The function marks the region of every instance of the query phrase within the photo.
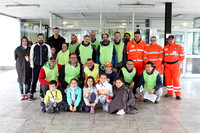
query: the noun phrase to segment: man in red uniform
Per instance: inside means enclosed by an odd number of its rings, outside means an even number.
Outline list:
[[[145,49],[147,45],[141,38],[140,32],[138,31],[137,30],[134,34],[134,36],[133,40],[129,41],[127,45],[127,54],[128,60],[133,60],[134,62],[134,66],[138,74],[138,76],[142,74],[144,70],[145,65],[144,67],[143,55],[144,49]]]
[[[151,62],[155,65],[153,66],[156,66],[156,70],[160,73],[161,76],[163,73],[163,68],[162,64],[163,56],[163,50],[161,46],[157,44],[157,40],[155,36],[152,36],[151,39],[151,44],[145,48],[145,50],[143,54],[144,63],[146,64],[146,63],[150,61]]]
[[[177,100],[181,100],[181,93],[180,80],[181,70],[180,65],[182,60],[183,61],[185,57],[184,48],[176,43],[173,35],[170,35],[168,38],[168,44],[163,48],[164,56],[164,61],[165,69],[164,71],[165,75],[165,79],[167,87],[167,94],[165,94],[165,97],[171,97],[173,96],[173,92],[175,93],[176,97]]]

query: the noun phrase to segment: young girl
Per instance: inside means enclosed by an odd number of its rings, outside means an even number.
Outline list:
[[[124,84],[122,79],[121,78],[117,78],[115,82],[116,83],[113,87],[114,94],[113,99],[109,107],[109,112],[112,113],[118,112],[115,114],[120,115],[124,115],[126,113],[130,114],[134,114],[138,112],[136,108],[134,107],[135,101],[135,99],[132,93]]]
[[[28,99],[28,94],[30,82],[31,71],[29,58],[30,52],[30,47],[27,46],[28,42],[29,42],[27,38],[25,37],[24,36],[21,40],[21,46],[18,46],[15,50],[14,52],[15,56],[16,64],[16,68],[18,76],[18,80],[16,81],[18,81],[21,94],[21,100]],[[24,89],[23,85],[25,85],[25,91],[24,93]]]
[[[98,97],[100,102],[103,106],[103,111],[104,109],[107,113],[108,111],[108,107],[111,101],[113,94],[112,86],[109,82],[108,84],[107,77],[107,75],[105,74],[101,74],[100,77],[100,81],[96,86],[96,87],[98,91]]]
[[[67,88],[67,106],[68,110],[72,111],[73,112],[77,112],[75,111],[82,112],[82,108],[84,107],[84,103],[81,101],[82,97],[82,90],[79,86],[78,88],[78,80],[74,78],[74,80],[73,78],[70,82],[70,86],[71,87]]]
[[[87,112],[91,112],[89,113],[94,114],[94,110],[96,103],[97,105],[98,99],[98,95],[97,90],[95,86],[95,81],[93,77],[91,76],[89,76],[86,80],[85,85],[83,90],[83,94],[85,105],[86,103],[85,110]]]

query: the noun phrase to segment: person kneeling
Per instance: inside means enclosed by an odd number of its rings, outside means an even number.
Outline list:
[[[139,95],[143,97],[146,91],[147,92],[150,94],[155,94],[157,97],[155,101],[156,105],[160,100],[160,98],[163,92],[162,85],[162,80],[160,75],[158,71],[156,71],[154,66],[152,62],[147,62],[146,65],[146,69],[142,74],[140,77],[139,84],[139,86],[144,86],[142,91],[141,92],[140,87],[136,88],[138,89],[136,90]],[[142,101],[146,102],[149,100],[145,99]]]
[[[49,82],[49,86],[50,90],[47,91],[43,101],[40,103],[43,108],[42,110],[43,112],[54,113],[54,112],[58,113],[62,104],[61,102],[62,100],[62,96],[61,92],[57,89],[57,82],[54,80],[53,80]]]
[[[121,78],[117,78],[115,82],[115,86],[114,84],[113,89],[114,94],[113,99],[110,105],[109,106],[109,112],[112,113],[118,112],[115,114],[120,115],[124,115],[125,113],[130,114],[134,114],[138,112],[138,110],[134,107],[135,101],[135,96],[134,98],[133,94],[130,89],[127,88],[124,84],[122,79]]]

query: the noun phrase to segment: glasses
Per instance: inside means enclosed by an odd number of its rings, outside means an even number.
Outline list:
[[[157,41],[155,40],[150,40],[153,41]]]
[[[104,67],[109,67],[110,68],[112,66],[106,66]]]
[[[133,64],[131,64],[127,63],[127,65],[133,66]]]

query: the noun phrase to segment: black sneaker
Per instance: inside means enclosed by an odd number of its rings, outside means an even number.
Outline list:
[[[56,107],[54,111],[56,112],[54,113],[59,113],[61,111],[57,108]]]
[[[174,95],[166,94],[163,96],[168,97],[172,97]]]
[[[155,104],[158,104],[158,101],[155,101]]]
[[[44,109],[43,107],[42,112],[45,113],[46,111],[45,107]]]
[[[33,99],[33,94],[30,94],[29,97],[29,101],[32,101]]]
[[[144,99],[143,102],[148,102],[148,99]]]
[[[180,96],[176,96],[177,101],[178,100],[181,100],[181,97]]]

